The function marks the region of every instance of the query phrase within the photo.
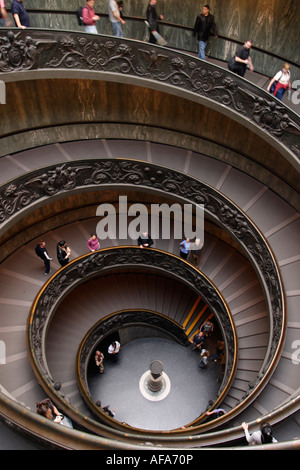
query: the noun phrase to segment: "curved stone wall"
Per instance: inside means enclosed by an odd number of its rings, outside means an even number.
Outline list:
[[[299,179],[292,163],[283,158],[280,152],[260,137],[251,132],[243,125],[204,105],[190,101],[183,97],[167,94],[160,91],[128,84],[103,81],[68,78],[64,79],[48,79],[7,82],[7,105],[0,107],[0,118],[2,123],[1,154],[5,155],[52,143],[84,139],[120,138],[151,141],[184,148],[210,156],[229,163],[234,167],[246,172],[270,187],[297,208],[300,204],[298,191],[299,187]],[[25,109],[35,109],[36,113],[26,113]]]

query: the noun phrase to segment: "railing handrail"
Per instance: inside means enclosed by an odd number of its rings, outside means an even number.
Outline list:
[[[98,276],[103,273],[112,272],[117,268],[136,266],[147,269],[151,268],[155,272],[165,273],[189,287],[204,299],[218,321],[226,347],[226,365],[220,391],[220,396],[216,402],[220,402],[227,393],[234,376],[237,358],[237,343],[235,327],[227,305],[222,295],[213,284],[205,275],[190,264],[177,256],[159,249],[151,248],[141,251],[140,246],[121,246],[112,248],[105,248],[92,253],[87,253],[69,262],[67,266],[58,270],[45,284],[35,298],[27,322],[27,334],[28,356],[35,374],[39,382],[44,388],[47,395],[57,400],[58,395],[54,385],[55,381],[52,377],[47,365],[47,360],[43,345],[46,339],[47,327],[59,304],[61,299],[68,294],[81,283]],[[78,414],[70,404],[69,409],[64,411],[71,416],[77,416],[77,422],[79,419]],[[120,428],[124,428],[124,424],[115,422]],[[79,370],[84,365],[81,360],[78,366]],[[118,322],[122,319],[120,314],[116,316]],[[82,390],[84,389],[83,382],[81,377]],[[92,429],[96,428],[93,422]],[[151,435],[151,430],[146,432]]]
[[[41,14],[51,14],[72,16],[74,17],[75,13],[74,11],[58,9],[48,9],[46,10],[35,8],[26,7],[28,13]],[[267,50],[263,48],[252,45],[252,49],[279,60],[283,62],[287,62],[291,65],[298,68],[300,67],[298,63],[294,62],[292,59],[288,59],[276,53]],[[186,25],[178,23],[167,21],[164,19],[159,21],[163,25],[179,29],[190,31],[192,34],[193,27]],[[218,33],[218,38],[234,43],[237,45],[243,45],[244,42],[236,38],[229,37]],[[123,14],[124,19],[133,21],[144,22],[147,16],[144,17],[132,15]],[[108,12],[99,11],[94,12],[101,17],[109,18]],[[7,12],[11,13],[11,9],[7,8]]]
[[[181,174],[176,171],[144,162],[121,160],[109,160],[105,160],[70,162],[66,165],[70,170],[83,167],[89,170],[89,175],[85,174],[83,180],[78,177],[75,178],[75,186],[68,190],[73,190],[78,185],[82,185],[82,181],[87,181],[91,184],[97,173],[111,177],[114,172],[110,171],[111,165],[117,165],[120,178],[123,170],[129,179],[132,174],[139,179],[139,185],[149,189],[153,185],[158,186],[162,183],[172,183],[172,191],[184,198],[188,197],[191,191],[193,196],[191,200],[200,202],[206,199],[215,215],[221,216],[221,222],[234,234],[236,239],[248,243],[253,247],[258,243],[258,252],[253,251],[251,255],[253,262],[258,255],[263,238],[257,229],[244,214],[238,215],[240,211],[235,205],[216,190],[194,178]],[[58,167],[54,166],[37,170],[14,180],[15,185],[13,193],[8,189],[12,183],[2,186],[1,193],[4,198],[14,198],[16,194],[22,196],[22,188],[31,188],[28,194],[33,196],[31,205],[27,206],[28,200],[23,200],[24,207],[12,204],[7,205],[15,208],[15,213],[6,214],[5,222],[15,215],[21,212],[32,209],[32,204],[41,198],[48,200],[48,193],[51,189],[46,180],[43,187],[37,186],[32,189],[32,184],[26,185],[26,183],[32,182],[40,175],[47,175],[51,169],[51,178],[53,178],[53,171]],[[273,349],[275,355],[272,359],[271,367],[275,366],[278,359],[284,338],[285,324],[285,314],[284,297],[280,286],[281,282],[279,277],[278,298],[275,303],[276,315],[276,326],[281,331],[274,335],[280,341],[277,352]],[[267,265],[268,271],[267,279],[272,273],[268,270],[275,261],[270,251]],[[67,193],[67,183],[66,186],[61,186],[57,189],[58,193]],[[293,400],[284,407],[294,410],[295,406]],[[269,368],[264,373],[264,380],[267,380],[271,372]],[[276,410],[275,418],[284,414],[281,410]],[[273,279],[270,278],[270,288],[273,292]],[[179,184],[183,177],[186,185]],[[228,215],[230,223],[229,227],[226,221]],[[275,272],[279,275],[279,270],[274,266]],[[237,213],[232,220],[233,211]],[[260,270],[266,263],[261,263]],[[118,182],[110,180],[109,184]],[[265,250],[269,250],[267,242]],[[282,322],[279,326],[278,321]],[[254,233],[256,234],[252,240]]]
[[[79,346],[76,362],[76,371],[77,381],[80,393],[87,405],[95,415],[101,415],[103,421],[108,423],[111,427],[115,427],[115,420],[111,420],[108,416],[97,407],[92,399],[88,383],[87,370],[91,357],[96,346],[110,334],[116,330],[136,324],[142,324],[156,328],[160,327],[164,331],[175,341],[184,346],[188,346],[190,343],[182,325],[174,320],[158,312],[143,308],[128,309],[124,309],[110,314],[100,320],[88,330]],[[231,364],[232,370],[230,374],[226,373],[218,392],[216,398],[210,408],[216,408],[224,399],[230,388],[234,375],[234,371],[236,367],[236,352],[235,357]],[[190,425],[194,426],[200,424],[204,416],[202,415],[193,420]],[[228,348],[227,334],[223,337],[227,352],[233,348]],[[236,335],[233,322],[230,322],[233,328],[234,336]],[[122,428],[127,427],[126,424],[122,423]],[[133,432],[133,427],[130,426],[129,431]],[[111,331],[112,323],[115,329]],[[105,327],[108,322],[109,330]],[[154,324],[152,324],[153,317],[155,320]],[[224,356],[228,359],[228,353]],[[229,369],[226,365],[224,370]]]
[[[220,113],[228,115],[235,120],[243,123],[264,139],[272,143],[295,168],[299,169],[300,155],[299,137],[300,129],[300,116],[265,90],[225,69],[187,54],[136,40],[132,40],[99,34],[95,35],[83,33],[31,28],[30,31],[14,29],[0,29],[0,37],[6,35],[6,48],[14,48],[13,60],[8,53],[3,54],[0,69],[4,80],[11,80],[14,72],[17,72],[17,80],[27,79],[27,72],[43,71],[50,76],[59,71],[79,71],[99,74],[109,80],[111,76],[117,75],[120,82],[130,79],[153,88],[165,89],[172,94],[183,93],[183,95],[216,108]]]
[[[233,237],[240,245],[245,254],[246,246],[252,251],[247,252],[261,278],[266,294],[269,298],[268,305],[271,324],[269,349],[263,367],[263,381],[256,382],[248,396],[252,399],[266,382],[278,360],[283,343],[286,322],[285,313],[285,303],[279,271],[272,253],[266,241],[255,225],[235,205],[216,190],[194,178],[160,166],[137,161],[119,159],[115,160],[100,160],[70,162],[59,167],[53,166],[35,171],[15,179],[14,190],[10,189],[11,183],[2,187],[4,206],[8,208],[15,208],[16,214],[10,213],[5,215],[9,220],[13,215],[24,216],[24,211],[31,210],[35,203],[40,204],[42,198],[48,202],[48,197],[52,192],[52,184],[55,184],[55,177],[56,169],[64,171],[66,178],[65,184],[54,190],[56,195],[82,188],[86,185],[93,187],[93,182],[99,188],[104,184],[111,187],[118,183],[118,177],[123,186],[126,181],[130,186],[130,181],[135,180],[134,186],[138,185],[149,191],[153,187],[157,191],[171,185],[173,198],[183,198],[183,200],[198,203],[206,201],[209,212]],[[43,185],[34,185],[34,181],[38,182],[43,175]],[[68,179],[68,172],[72,177],[72,185]],[[98,182],[97,175],[101,175],[100,186]],[[24,189],[27,197],[23,199]],[[23,206],[17,206],[22,200]],[[47,173],[50,178],[47,183]],[[18,200],[14,203],[16,195]]]

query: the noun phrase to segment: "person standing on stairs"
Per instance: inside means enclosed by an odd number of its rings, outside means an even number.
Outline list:
[[[97,367],[99,367],[99,371],[101,375],[102,374],[104,373],[104,354],[97,350],[95,354],[95,362]]]
[[[108,349],[108,353],[115,363],[117,361],[119,352],[120,350],[120,343],[117,341],[113,341],[111,345],[110,345]]]
[[[198,350],[203,348],[205,339],[204,333],[199,331],[199,332],[195,334],[195,336],[191,339],[192,349],[195,350],[197,349]]]
[[[30,27],[30,21],[29,16],[23,4],[23,0],[13,0],[11,6],[11,13],[12,13],[16,28],[17,27],[23,29]]]
[[[190,251],[191,246],[191,242],[189,238],[187,238],[181,242],[180,245],[180,257],[186,260]]]
[[[45,267],[45,275],[48,275],[50,272],[50,262],[52,259],[49,255],[46,248],[46,242],[43,240],[41,240],[35,248],[35,251],[38,257],[39,257],[43,260]]]
[[[61,240],[57,245],[57,258],[59,262],[62,267],[67,265],[69,261],[69,257],[71,253],[71,249],[68,246],[66,242],[67,241]]]
[[[95,2],[95,0],[87,0],[85,7],[83,7],[82,12],[82,18],[84,23],[85,31],[85,32],[89,33],[98,34],[97,25],[96,27],[96,22],[100,20],[99,16],[95,14],[94,6]]]
[[[11,26],[11,22],[6,9],[5,0],[0,0],[0,27],[9,27]]]
[[[202,14],[198,15],[193,29],[193,37],[197,37],[198,43],[198,57],[203,60],[205,60],[205,49],[212,30],[214,37],[218,37],[217,34],[217,30],[215,22],[214,17],[210,12],[210,8],[207,3],[203,8]]]
[[[100,249],[100,243],[98,239],[96,234],[94,233],[92,233],[90,238],[88,240],[87,245],[90,251],[92,252],[96,251]]]
[[[247,69],[249,66],[250,71],[254,71],[254,67],[250,55],[250,50],[252,46],[252,40],[247,40],[242,47],[239,48],[236,53],[228,62],[228,66],[229,70],[244,78]]]
[[[125,21],[122,17],[117,2],[114,0],[108,0],[108,7],[109,19],[111,23],[113,31],[113,36],[119,37],[123,37],[123,32],[122,27],[125,23]]]
[[[191,250],[192,262],[195,267],[198,267],[199,265],[201,253],[202,248],[200,238],[196,238],[194,243],[191,244]]]
[[[139,236],[138,240],[138,244],[140,247],[141,248],[150,247],[153,245],[153,241],[151,237],[148,233],[147,231],[143,231],[141,235]]]
[[[166,43],[165,39],[160,35],[159,30],[159,21],[164,19],[163,15],[157,13],[156,8],[157,0],[149,0],[149,3],[147,7],[146,14],[146,25],[148,26],[149,32],[149,43],[163,45],[167,44]]]
[[[204,333],[204,336],[208,337],[213,332],[214,328],[214,324],[208,320],[204,321],[200,327],[200,331]]]
[[[261,424],[261,425],[260,429],[250,434],[248,430],[248,425],[246,422],[242,422],[242,427],[245,433],[246,441],[247,439],[248,444],[253,445],[265,444],[270,443],[274,443],[279,442],[273,437],[273,433],[272,428],[269,423]]]

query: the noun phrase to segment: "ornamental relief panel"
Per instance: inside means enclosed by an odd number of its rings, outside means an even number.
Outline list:
[[[83,70],[105,72],[145,79],[179,88],[208,99],[222,106],[229,108],[242,118],[246,118],[272,137],[282,143],[299,159],[299,150],[300,120],[299,116],[273,98],[269,93],[230,72],[186,54],[140,41],[127,40],[100,35],[98,36],[76,33],[64,33],[55,30],[51,36],[47,32],[30,30],[30,32],[23,30],[17,33],[10,31],[0,31],[0,72],[10,72],[43,69]]]

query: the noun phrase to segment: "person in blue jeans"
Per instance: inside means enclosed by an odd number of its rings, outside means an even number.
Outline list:
[[[198,57],[205,60],[205,50],[207,42],[212,30],[213,35],[217,38],[217,30],[215,22],[214,17],[210,12],[210,7],[206,4],[203,8],[202,14],[198,15],[194,26],[193,33],[194,38],[197,36],[199,48]]]
[[[292,88],[290,78],[290,66],[287,62],[283,66],[282,70],[279,71],[271,80],[267,88],[267,90],[277,98],[282,101],[283,95],[287,89],[291,89]]]
[[[95,0],[87,0],[85,6],[82,10],[82,16],[84,24],[85,30],[85,32],[89,33],[98,34],[97,26],[96,25],[96,21],[97,21],[101,20],[99,16],[95,14],[94,6],[95,2]]]
[[[125,24],[125,20],[122,18],[117,2],[114,0],[109,0],[108,3],[108,7],[109,19],[111,22],[113,30],[113,35],[117,37],[123,37],[122,24]]]

